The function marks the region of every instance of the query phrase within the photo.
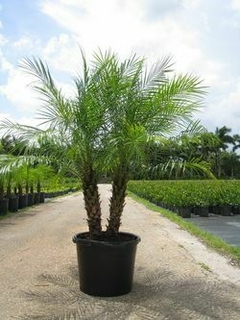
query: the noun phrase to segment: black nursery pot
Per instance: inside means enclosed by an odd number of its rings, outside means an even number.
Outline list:
[[[34,204],[39,204],[40,202],[40,193],[36,192],[38,193],[34,193]]]
[[[0,215],[4,215],[8,212],[9,204],[9,199],[5,198],[1,199],[0,200]]]
[[[77,251],[79,274],[80,290],[85,293],[94,296],[100,296],[104,297],[117,296],[129,293],[132,288],[133,277],[135,260],[137,245],[140,241],[139,237],[133,234],[121,232],[119,234],[121,240],[115,241],[105,241],[91,240],[86,238],[87,233],[81,233],[74,235],[73,242],[76,243]]]
[[[23,195],[19,195],[19,209],[20,209],[24,208],[28,206],[28,195],[26,194],[21,194]]]
[[[12,212],[17,212],[19,207],[19,200],[18,196],[11,196],[13,197],[9,198],[9,211]]]
[[[45,201],[45,193],[44,192],[40,192],[40,203],[44,203]]]
[[[28,196],[28,206],[33,206],[34,204],[34,194],[33,193],[29,193]]]

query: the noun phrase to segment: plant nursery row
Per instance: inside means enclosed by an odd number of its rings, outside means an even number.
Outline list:
[[[11,194],[11,197],[7,197],[6,195],[2,198],[0,200],[0,216],[2,216],[8,213],[9,212],[17,212],[18,210],[40,204],[45,202],[45,199],[64,195],[69,193],[70,192],[74,192],[80,190],[77,188],[70,188],[64,190],[49,192],[39,192],[23,194],[19,195],[20,194]]]
[[[181,216],[186,218],[191,217],[192,214],[197,214],[201,216],[209,216],[209,214],[231,215],[240,213],[240,180],[170,180],[162,181],[164,180],[153,181],[146,180],[142,181],[130,181],[128,185],[128,190],[145,199],[157,205],[175,212]]]

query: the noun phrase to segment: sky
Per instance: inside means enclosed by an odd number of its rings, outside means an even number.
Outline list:
[[[0,120],[5,118],[25,124],[36,125],[40,122],[35,116],[42,104],[30,86],[31,80],[20,70],[19,65],[24,58],[39,57],[47,63],[55,78],[56,82],[66,95],[71,95],[72,91],[73,78],[79,71],[81,67],[80,48],[83,49],[89,62],[93,53],[99,48],[103,51],[110,49],[118,54],[122,60],[134,53],[141,57],[145,57],[149,66],[166,55],[171,55],[176,74],[190,73],[200,77],[208,92],[201,112],[195,115],[209,131],[215,131],[216,127],[226,126],[232,129],[232,134],[240,133],[240,0],[0,0]]]

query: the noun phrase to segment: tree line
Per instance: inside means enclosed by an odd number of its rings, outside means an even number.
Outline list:
[[[232,134],[232,129],[226,126],[222,127],[217,127],[213,133],[204,129],[199,132],[193,131],[193,133],[186,131],[175,137],[168,137],[159,141],[153,140],[148,142],[145,147],[145,161],[137,166],[133,165],[131,169],[131,175],[133,179],[164,179],[203,178],[203,172],[195,171],[197,162],[206,163],[214,176],[220,179],[240,179],[240,155],[238,151],[240,148],[240,134]],[[28,147],[28,142],[21,137],[16,137],[13,135],[7,135],[1,138],[0,145],[0,154],[11,155],[16,156],[23,155]],[[191,167],[191,163],[195,163],[195,168]]]
[[[225,126],[222,127],[217,127],[214,133],[203,129],[199,132],[184,132],[178,136],[150,144],[147,151],[150,168],[148,178],[153,179],[157,179],[162,178],[166,179],[183,178],[202,178],[202,174],[198,172],[191,170],[191,163],[195,161],[208,164],[211,171],[214,176],[219,179],[240,179],[240,154],[237,152],[240,147],[240,134],[231,134],[232,129]],[[167,165],[170,169],[166,171],[162,170],[162,164]]]

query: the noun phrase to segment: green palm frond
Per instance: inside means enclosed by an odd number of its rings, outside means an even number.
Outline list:
[[[70,107],[69,101],[62,95],[61,91],[56,86],[46,63],[37,58],[30,59],[26,57],[20,64],[20,68],[25,72],[35,78],[35,81],[32,82],[32,86],[36,92],[40,93],[40,99],[43,103],[43,107],[38,113],[39,117],[45,122],[42,123],[50,124],[51,127],[54,128],[60,125],[67,127],[71,123],[71,119],[70,114],[68,110]]]
[[[122,62],[117,55],[110,50],[103,52],[99,49],[93,56],[93,60],[89,64],[82,49],[81,52],[82,63],[80,71],[73,80],[75,95],[67,99],[54,81],[47,64],[38,58],[25,58],[20,65],[21,69],[34,78],[32,86],[39,96],[42,104],[39,114],[43,122],[43,126],[36,128],[14,124],[10,121],[3,122],[2,126],[8,133],[15,134],[21,139],[28,142],[25,157],[39,157],[40,161],[48,159],[50,163],[57,164],[57,168],[73,174],[83,181],[85,202],[90,230],[96,221],[94,215],[97,211],[98,218],[97,222],[101,221],[101,211],[97,186],[98,174],[110,174],[114,185],[110,208],[110,221],[114,222],[116,210],[119,218],[124,206],[125,189],[130,170],[134,166],[146,168],[147,152],[148,145],[156,143],[161,152],[161,162],[155,161],[152,169],[172,174],[178,172],[185,174],[186,170],[198,170],[202,173],[209,173],[209,166],[200,159],[194,159],[191,154],[184,155],[184,150],[179,152],[180,140],[173,142],[173,136],[180,133],[182,146],[186,145],[182,137],[198,131],[200,136],[201,129],[199,123],[192,123],[193,113],[201,107],[206,90],[199,78],[189,74],[176,76],[172,71],[172,59],[169,55],[164,57],[150,68],[146,68],[146,60],[134,54]],[[166,138],[171,138],[173,154],[169,159],[165,151],[168,147]],[[114,230],[106,229],[116,234],[116,228]],[[119,220],[114,226],[120,226]],[[98,224],[98,233],[102,228]]]
[[[141,81],[141,86],[143,91],[147,94],[151,93],[154,94],[159,87],[159,85],[161,85],[167,82],[168,80],[166,75],[172,71],[171,67],[173,66],[173,65],[171,56],[164,56],[163,58],[152,66],[149,71],[148,71],[147,67],[144,71],[143,74]]]
[[[194,174],[207,177],[211,179],[215,179],[215,177],[211,170],[211,166],[208,162],[203,160],[200,158],[193,157],[193,158],[187,160],[179,159],[170,159],[164,163],[160,163],[157,165],[147,168],[145,167],[143,171],[146,174],[156,178],[164,177],[171,178],[180,178],[186,176],[191,176]]]

